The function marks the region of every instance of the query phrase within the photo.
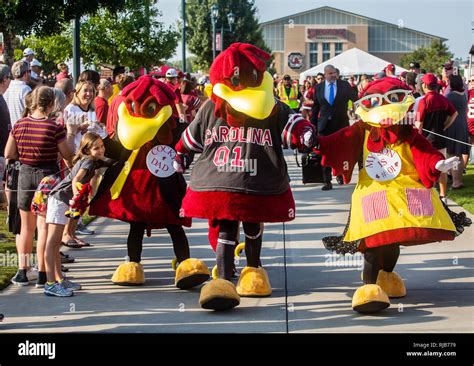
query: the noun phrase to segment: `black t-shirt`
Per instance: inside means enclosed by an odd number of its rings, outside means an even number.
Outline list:
[[[214,112],[215,104],[211,101],[207,101],[201,108],[193,121],[183,133],[182,140],[188,150],[201,153],[192,170],[190,184],[190,188],[195,191],[223,191],[256,194],[271,195],[284,193],[289,187],[289,180],[286,163],[283,154],[282,147],[291,147],[291,131],[293,126],[300,121],[290,117],[294,115],[292,110],[285,104],[277,101],[276,112],[264,120],[248,119],[244,127],[230,127],[224,119],[215,117]]]

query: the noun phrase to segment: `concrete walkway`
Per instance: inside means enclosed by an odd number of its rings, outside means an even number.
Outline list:
[[[262,260],[269,274],[274,291],[272,297],[261,299],[242,298],[240,306],[231,312],[216,313],[203,310],[198,306],[199,289],[180,291],[173,286],[174,273],[170,265],[173,254],[168,234],[164,230],[154,231],[152,238],[145,238],[143,258],[147,281],[143,287],[118,287],[109,282],[113,272],[126,255],[126,240],[128,225],[121,222],[100,218],[89,226],[96,231],[96,235],[85,238],[92,243],[92,247],[69,251],[76,259],[76,263],[68,265],[71,278],[84,286],[72,298],[53,298],[44,296],[41,290],[30,286],[22,288],[11,286],[0,293],[0,312],[5,314],[5,320],[0,325],[0,332],[148,332],[153,333],[168,332],[247,332],[391,332],[474,332],[474,227],[467,229],[463,235],[454,241],[406,248],[402,247],[401,256],[396,269],[405,280],[408,294],[404,299],[394,299],[390,308],[374,316],[361,316],[351,310],[351,297],[360,282],[361,255],[343,260],[325,250],[321,241],[322,236],[341,234],[347,219],[350,197],[355,184],[336,186],[329,193],[321,191],[320,185],[302,185],[300,168],[296,166],[293,156],[288,151],[287,160],[297,207],[297,219],[290,223],[266,225]],[[215,257],[207,241],[207,221],[195,220],[191,229],[187,230],[192,256],[202,259],[211,267],[215,264]],[[243,258],[239,270],[246,263]],[[454,210],[460,209],[452,204]]]

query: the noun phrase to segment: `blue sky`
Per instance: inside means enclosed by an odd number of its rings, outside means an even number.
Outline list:
[[[307,0],[255,0],[260,21],[266,21],[317,8],[323,6],[329,6],[395,24],[402,20],[405,27],[435,35],[448,39],[447,44],[456,57],[461,57],[465,59],[470,48],[474,42],[473,38],[474,0],[335,0],[329,1]],[[159,0],[158,5],[163,14],[160,20],[166,24],[175,24],[180,17],[180,0]],[[180,47],[174,58],[181,59]],[[291,11],[288,11],[288,4],[291,4]]]

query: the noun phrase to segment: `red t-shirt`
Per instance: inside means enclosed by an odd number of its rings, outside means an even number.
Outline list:
[[[37,119],[30,117],[20,119],[15,124],[11,133],[16,142],[19,155],[19,159],[22,164],[33,166],[48,165],[46,164],[56,163],[59,150],[57,145],[66,139],[66,132],[64,127],[50,119]]]
[[[116,127],[118,120],[118,109],[119,105],[126,99],[120,94],[117,94],[112,100],[107,114],[106,127],[106,131],[110,138],[112,139],[114,136],[116,131]]]
[[[468,90],[468,100],[467,109],[468,107],[467,114],[468,127],[469,133],[470,135],[474,135],[474,89],[470,90]]]
[[[187,107],[186,111],[187,121],[189,124],[193,119],[192,111],[196,111],[200,108],[201,104],[201,100],[197,97],[193,95],[189,94],[182,94],[182,98],[184,103]]]
[[[98,96],[95,99],[96,111],[96,115],[98,120],[101,124],[106,125],[109,106],[108,105],[108,101],[102,97]]]
[[[442,149],[446,147],[446,140],[441,136],[445,135],[444,130],[444,125],[447,117],[456,113],[456,110],[452,103],[444,96],[435,91],[429,91],[420,101],[419,103],[416,120],[423,123],[423,130],[422,134],[430,141],[435,148]]]
[[[61,72],[56,75],[56,80],[58,81],[65,78],[69,78],[69,74],[68,76],[67,72]]]
[[[449,116],[453,115],[456,111],[455,107],[452,104],[447,98],[435,91],[429,91],[425,96],[425,97],[420,100],[418,108],[418,116],[417,120],[423,122],[425,119],[427,114],[439,111],[446,111]]]

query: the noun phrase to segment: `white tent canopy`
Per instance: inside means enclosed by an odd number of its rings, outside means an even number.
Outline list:
[[[380,72],[390,63],[357,48],[352,48],[344,52],[316,66],[305,71],[300,74],[300,80],[301,84],[305,80],[307,76],[316,76],[319,72],[324,73],[324,67],[327,65],[332,65],[340,70],[341,76],[358,75],[362,74],[373,75]],[[396,64],[396,74],[398,75],[405,71],[409,71]]]

